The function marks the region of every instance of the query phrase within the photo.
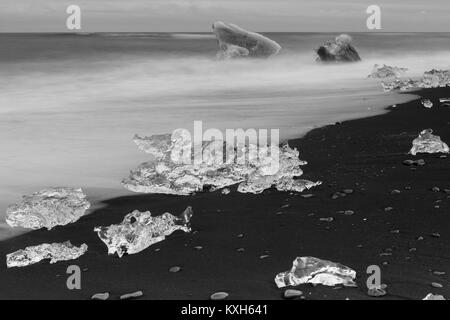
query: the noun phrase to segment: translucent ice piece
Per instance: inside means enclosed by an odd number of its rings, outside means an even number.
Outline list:
[[[306,283],[317,284],[321,284],[327,286],[334,286],[340,284],[347,286],[356,286],[354,280],[356,277],[356,272],[348,267],[340,264],[325,260],[323,260],[313,257],[297,257],[294,261],[290,271],[279,273],[275,278],[276,285],[280,288],[288,286],[295,286]]]
[[[108,254],[112,255],[116,252],[120,258],[125,254],[136,254],[154,244],[164,240],[166,236],[168,236],[177,230],[181,230],[187,233],[191,231],[189,223],[193,213],[192,208],[189,207],[178,217],[166,212],[162,215],[153,217],[149,211],[145,212],[135,211],[125,216],[124,220],[121,224],[113,225],[106,227],[97,227],[93,230],[98,233],[99,238],[108,246]]]
[[[432,135],[433,131],[432,129],[426,129],[421,132],[417,138],[413,140],[413,146],[409,153],[413,155],[420,153],[449,153],[450,151],[449,146],[441,140],[439,136]]]

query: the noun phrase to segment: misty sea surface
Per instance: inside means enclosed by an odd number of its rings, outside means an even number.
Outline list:
[[[103,33],[99,34],[0,34],[0,178],[0,240],[17,233],[3,223],[6,206],[20,200],[22,196],[49,186],[67,186],[82,187],[92,202],[130,193],[123,189],[120,183],[130,170],[149,158],[132,143],[133,134],[146,135],[169,133],[178,128],[193,130],[194,120],[203,120],[203,128],[280,129],[281,139],[297,137],[316,127],[338,121],[375,115],[385,112],[384,107],[414,99],[410,94],[384,93],[378,80],[367,78],[375,63],[409,68],[406,76],[415,77],[432,68],[446,69],[450,67],[450,33],[357,33],[351,35],[363,61],[357,64],[325,65],[316,63],[314,49],[339,34],[309,33],[266,33],[283,47],[281,54],[270,59],[244,59],[225,61],[216,60],[217,45],[214,35],[205,33],[194,34],[178,33],[165,34],[147,33]]]

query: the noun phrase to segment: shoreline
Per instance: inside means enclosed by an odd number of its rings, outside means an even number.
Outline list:
[[[434,186],[450,189],[449,178],[442,174],[449,167],[448,158],[442,159],[437,155],[407,155],[413,140],[422,129],[431,128],[446,142],[450,143],[450,107],[440,107],[437,98],[450,96],[450,87],[417,91],[412,94],[431,99],[436,105],[431,109],[424,109],[419,99],[390,108],[383,114],[313,129],[300,138],[290,140],[290,145],[299,149],[301,159],[308,161],[303,178],[323,181],[324,185],[301,194],[292,194],[268,190],[260,195],[232,193],[224,197],[220,192],[198,194],[191,197],[160,195],[133,195],[104,200],[103,206],[73,224],[48,231],[44,230],[34,231],[0,242],[0,255],[43,242],[57,242],[71,240],[74,245],[88,243],[89,251],[77,260],[50,265],[46,262],[23,268],[6,269],[4,260],[0,264],[3,288],[0,299],[87,299],[94,293],[109,291],[114,296],[142,289],[145,299],[207,299],[212,292],[225,291],[230,293],[230,299],[280,299],[284,290],[275,288],[274,278],[277,273],[288,270],[296,256],[311,256],[342,263],[356,270],[358,288],[333,288],[303,285],[298,287],[307,299],[369,299],[365,292],[366,268],[370,265],[379,265],[382,270],[382,282],[388,284],[386,299],[422,299],[428,293],[442,294],[449,299],[450,223],[445,213],[450,207],[449,195],[429,191]],[[188,204],[194,208],[193,234],[177,233],[138,254],[122,257],[108,256],[106,247],[92,230],[96,226],[119,223],[126,214],[134,210],[179,214]],[[65,286],[67,266],[75,264],[87,270],[82,273],[82,290],[69,291]],[[427,164],[414,170],[402,164],[403,160],[423,158]],[[344,198],[331,199],[332,193],[351,187],[356,192]],[[182,266],[182,271],[176,274],[167,272],[171,266]],[[351,209],[356,213],[349,217],[337,212]],[[447,275],[435,276],[432,271],[447,271]],[[432,288],[431,282],[439,282],[444,288]],[[398,196],[389,194],[394,189],[402,190]],[[326,217],[334,217],[332,222],[319,221]],[[312,198],[303,198],[302,194],[314,194]],[[432,233],[440,233],[440,238],[432,237]],[[393,211],[385,212],[386,207],[393,207]],[[203,250],[195,250],[194,246],[202,246]],[[238,252],[237,248],[245,248],[245,252]],[[270,255],[265,259],[260,259],[260,255]]]

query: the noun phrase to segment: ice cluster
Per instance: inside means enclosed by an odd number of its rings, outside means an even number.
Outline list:
[[[16,267],[23,267],[37,263],[45,259],[50,259],[51,264],[61,261],[73,260],[78,258],[88,251],[88,247],[85,243],[79,247],[72,245],[70,241],[67,241],[63,243],[56,243],[48,244],[46,243],[35,246],[30,246],[7,255],[6,258],[7,268]]]
[[[375,64],[373,68],[372,73],[368,76],[371,78],[378,78],[382,79],[387,78],[398,78],[408,70],[407,68],[402,68],[394,66],[381,65]]]
[[[383,86],[385,92],[397,90],[403,91],[421,88],[432,88],[445,87],[450,86],[450,70],[439,70],[433,69],[433,70],[425,72],[421,79],[417,80],[409,79],[404,79],[392,78],[382,82],[382,86]]]
[[[441,140],[439,136],[433,135],[433,129],[426,129],[421,132],[417,138],[413,140],[413,146],[409,153],[413,155],[420,153],[449,153],[450,151],[449,146]]]
[[[141,212],[136,210],[126,216],[121,224],[113,225],[106,227],[97,227],[93,230],[98,233],[99,238],[108,246],[108,254],[112,255],[117,253],[120,258],[125,254],[136,254],[154,244],[162,241],[169,235],[178,230],[189,232],[191,231],[189,222],[193,214],[192,208],[188,207],[181,215],[177,217],[169,213],[165,213],[159,216],[152,216],[151,212]]]
[[[239,57],[269,57],[278,54],[281,49],[280,45],[274,41],[258,33],[248,31],[234,24],[229,24],[219,21],[214,23],[212,27],[218,41],[219,51],[216,57],[223,59],[227,59]]]
[[[275,278],[276,285],[280,288],[288,286],[297,286],[301,284],[319,284],[327,286],[333,286],[341,284],[345,286],[356,286],[354,280],[356,277],[356,272],[348,267],[340,264],[325,260],[323,260],[313,257],[298,257],[293,261],[293,265],[290,271],[279,273]]]
[[[90,206],[82,189],[70,188],[49,188],[23,197],[21,202],[12,205],[7,208],[6,217],[6,222],[12,227],[20,227],[34,229],[46,228],[49,230],[56,226],[60,226],[75,222],[82,217]]]
[[[231,145],[221,140],[203,142],[196,152],[192,145],[190,138],[183,130],[177,130],[171,135],[156,135],[149,137],[143,137],[135,136],[134,140],[140,149],[150,154],[152,159],[148,162],[142,164],[130,173],[129,177],[121,181],[125,188],[134,192],[186,195],[206,190],[213,191],[233,185],[238,184],[238,191],[244,193],[260,193],[273,186],[282,191],[294,191],[299,192],[321,184],[321,182],[313,182],[294,178],[301,176],[303,172],[300,167],[308,163],[298,158],[299,152],[286,145],[282,147],[271,145],[261,147],[254,145]],[[189,158],[174,156],[182,153],[184,151],[188,154]],[[194,161],[199,157],[202,161]],[[191,156],[194,160],[190,161]]]

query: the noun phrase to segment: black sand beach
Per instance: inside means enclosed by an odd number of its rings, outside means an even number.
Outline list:
[[[387,284],[388,295],[381,299],[422,299],[430,292],[450,298],[450,194],[443,191],[450,188],[450,157],[443,158],[438,155],[408,155],[412,140],[424,129],[430,128],[446,142],[450,143],[450,107],[440,107],[439,98],[450,97],[450,87],[419,91],[418,95],[431,99],[435,104],[434,108],[426,110],[418,100],[392,108],[384,115],[349,121],[313,130],[301,139],[290,141],[290,145],[300,150],[300,158],[309,162],[305,169],[304,179],[322,180],[324,185],[302,194],[292,194],[269,190],[260,195],[204,193],[189,197],[153,195],[139,195],[108,200],[106,206],[70,225],[49,231],[34,231],[0,243],[0,299],[89,299],[93,294],[108,291],[115,298],[122,294],[142,290],[144,299],[208,299],[213,292],[227,291],[230,299],[281,299],[284,290],[276,287],[273,279],[278,272],[289,270],[296,256],[311,256],[342,263],[356,270],[358,288],[337,288],[305,285],[298,287],[307,299],[367,299],[366,270],[369,265],[380,265],[382,272],[382,283]],[[168,212],[179,214],[189,205],[194,209],[191,234],[178,233],[138,254],[122,257],[108,256],[106,247],[93,231],[94,227],[118,223],[132,210],[151,211],[154,215]],[[27,246],[68,240],[77,246],[85,242],[90,249],[81,259],[51,265],[46,262],[23,268],[6,269],[5,258],[6,254]],[[68,290],[66,286],[66,268],[75,263],[83,270],[81,290]],[[410,167],[402,164],[405,159],[425,159],[426,166]],[[333,193],[353,188],[354,194],[332,199]],[[177,274],[168,271],[173,265],[183,268]],[[354,210],[353,216],[338,213],[345,210]],[[327,217],[334,217],[332,222],[319,221]],[[442,288],[433,288],[431,283],[440,283]],[[440,192],[431,191],[432,187],[440,187]],[[400,194],[390,194],[394,189],[400,190]],[[437,276],[434,271],[447,272]],[[306,199],[304,194],[314,194]]]

